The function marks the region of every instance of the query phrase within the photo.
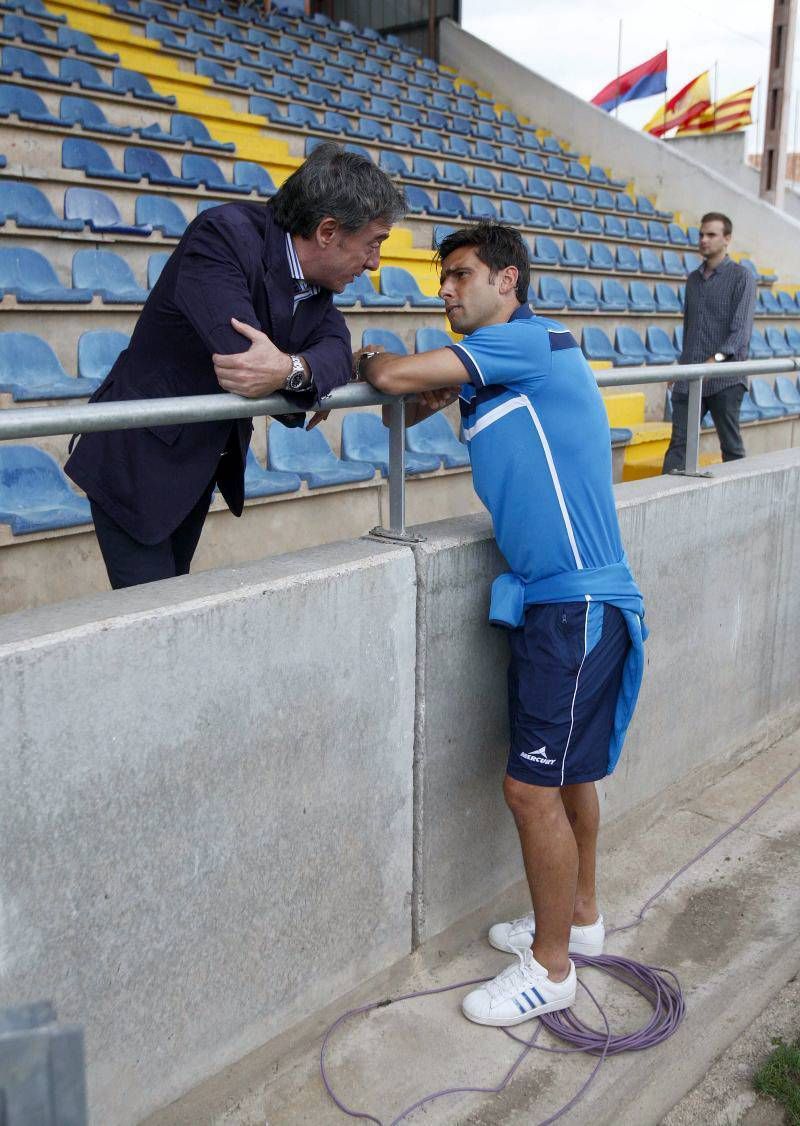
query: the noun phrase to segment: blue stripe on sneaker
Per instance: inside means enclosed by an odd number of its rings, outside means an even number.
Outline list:
[[[546,1004],[544,997],[540,994],[538,990],[533,987],[531,987],[532,992],[535,994],[541,1004]]]
[[[520,1013],[524,1015],[526,1011],[523,1006],[519,1003],[519,1001],[515,999],[514,1002],[519,1010]]]
[[[525,992],[523,992],[522,995],[529,1004],[531,1009],[535,1008],[535,1004],[528,994]]]

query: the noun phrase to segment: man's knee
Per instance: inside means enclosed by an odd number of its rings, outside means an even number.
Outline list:
[[[558,787],[539,786],[521,782],[507,774],[504,779],[503,792],[506,803],[518,824],[533,820],[540,820],[563,815],[563,808]]]

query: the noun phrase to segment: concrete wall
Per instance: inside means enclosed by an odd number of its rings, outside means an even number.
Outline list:
[[[415,643],[415,574],[410,551],[356,541],[236,569],[179,579],[8,617],[0,624],[0,704],[4,783],[0,789],[0,1006],[37,998],[54,999],[61,1020],[85,1025],[92,1126],[129,1126],[409,951]]]
[[[681,212],[686,221],[695,223],[706,210],[720,210],[732,216],[736,233],[735,249],[752,253],[760,265],[772,267],[784,283],[800,281],[797,251],[800,223],[727,180],[724,175],[711,169],[653,137],[629,127],[593,105],[531,71],[448,20],[440,24],[440,60],[453,67],[536,124],[569,141],[579,153],[590,155],[595,163],[612,168],[615,177],[634,179],[638,192],[658,197],[660,207]]]
[[[0,792],[0,1005],[52,998],[62,1019],[85,1025],[93,1126],[129,1126],[399,958],[521,877],[515,832],[500,793],[506,749],[505,637],[487,625],[488,585],[502,565],[485,515],[423,526],[424,540],[412,549],[358,540],[0,618],[0,710],[5,779]],[[713,478],[658,478],[617,487],[618,506],[627,550],[646,597],[651,635],[643,696],[618,773],[600,787],[606,819],[618,817],[704,765],[728,760],[800,723],[800,601],[796,594],[800,560],[800,451],[790,450],[716,468]]]

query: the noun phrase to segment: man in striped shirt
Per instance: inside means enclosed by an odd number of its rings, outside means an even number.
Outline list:
[[[714,363],[747,359],[755,304],[755,279],[749,271],[727,257],[732,234],[732,221],[723,213],[709,212],[702,217],[699,236],[699,251],[704,262],[687,278],[685,302],[683,350],[680,359],[681,364]],[[723,461],[739,459],[746,456],[739,425],[739,410],[747,382],[744,377],[720,375],[703,379],[701,414],[710,411],[719,438]],[[676,381],[672,394],[672,435],[663,466],[664,474],[685,466],[688,406],[688,382]]]

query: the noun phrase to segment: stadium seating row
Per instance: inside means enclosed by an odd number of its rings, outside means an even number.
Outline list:
[[[32,50],[11,46],[4,46],[0,51],[0,75],[11,75],[18,74],[29,80],[62,87],[76,83],[84,89],[119,95],[131,94],[135,98],[166,105],[175,105],[175,95],[162,95],[155,92],[146,76],[122,67],[113,68],[110,84],[105,82],[92,64],[80,59],[60,58],[58,74],[53,74],[42,57]]]

